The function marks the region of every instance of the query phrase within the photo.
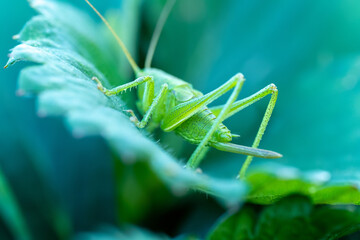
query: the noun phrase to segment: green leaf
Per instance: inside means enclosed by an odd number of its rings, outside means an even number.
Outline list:
[[[183,168],[183,164],[173,157],[149,137],[135,128],[121,110],[128,108],[119,96],[107,97],[100,92],[91,78],[95,76],[102,80],[107,87],[111,81],[115,83],[114,76],[120,76],[112,60],[116,58],[110,55],[117,50],[98,33],[102,28],[97,27],[85,14],[67,5],[52,1],[32,0],[31,4],[40,14],[29,21],[19,35],[20,45],[16,46],[12,51],[7,65],[9,66],[19,61],[31,61],[41,65],[28,67],[21,71],[19,82],[19,92],[25,94],[35,93],[39,95],[38,100],[38,108],[40,116],[58,115],[65,116],[67,125],[74,135],[78,137],[93,135],[101,135],[106,139],[113,151],[120,156],[123,161],[146,160],[156,174],[178,194],[189,188],[201,191],[219,197],[225,201],[230,203],[239,201],[245,193],[245,187],[243,183],[235,180],[218,179]]]
[[[310,197],[315,204],[360,204],[360,192],[358,187],[359,186],[333,182],[329,173],[325,171],[312,171],[302,172],[295,168],[285,166],[277,164],[265,164],[261,167],[258,167],[250,171],[246,179],[251,189],[247,197],[248,201],[260,204],[270,204],[275,202],[281,198],[287,195],[296,193],[306,195]]]
[[[322,206],[315,208],[311,215],[312,221],[315,227],[319,230],[323,232],[324,234],[322,239],[333,240],[339,239],[342,237],[360,230],[360,211],[359,207],[355,207],[350,205],[348,206],[342,206],[337,208],[330,206]]]
[[[255,211],[251,208],[246,206],[242,208],[242,210],[232,214],[223,216],[216,225],[216,228],[212,230],[209,234],[207,238],[209,240],[228,240],[232,239],[241,240],[245,240],[252,239],[253,235],[253,230],[256,219]]]
[[[273,205],[266,208],[261,213],[255,230],[256,236],[260,239],[270,239],[275,237],[275,236],[279,239],[290,239],[294,238],[299,239],[315,239],[316,234],[316,230],[310,223],[308,217],[312,210],[312,205],[309,199],[305,197],[294,196],[283,199]]]
[[[346,206],[322,206],[314,205],[308,197],[299,195],[292,195],[281,199],[274,204],[263,208],[260,212],[256,213],[257,205],[247,205],[235,214],[224,216],[215,226],[208,236],[208,239],[222,239],[233,240],[246,239],[250,240],[271,239],[305,239],[317,239],[321,240],[338,239],[343,236],[356,232],[360,229],[359,207]]]

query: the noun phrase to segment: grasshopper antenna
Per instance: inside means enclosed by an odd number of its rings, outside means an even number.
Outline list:
[[[100,18],[110,31],[111,33],[115,38],[121,48],[126,56],[126,57],[135,73],[139,73],[140,71],[140,69],[134,60],[123,42],[108,22],[101,14],[89,1],[90,0],[85,0],[85,1],[93,10]]]
[[[145,68],[150,68],[154,53],[160,36],[165,23],[176,1],[177,0],[168,0],[164,8],[163,9],[155,28],[154,32],[152,36],[149,48],[146,57],[145,64]]]

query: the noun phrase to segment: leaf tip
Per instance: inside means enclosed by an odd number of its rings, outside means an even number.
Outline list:
[[[15,62],[12,61],[12,55],[10,54],[8,54],[9,59],[5,66],[2,68],[6,69]]]

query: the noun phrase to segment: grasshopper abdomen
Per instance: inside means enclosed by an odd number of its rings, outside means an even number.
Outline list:
[[[206,106],[204,108],[187,120],[185,121],[174,130],[176,133],[188,141],[194,144],[199,144],[204,138],[210,129],[213,125],[216,117]],[[211,138],[209,142],[229,142],[233,139],[230,131],[225,125],[221,123],[216,130]]]

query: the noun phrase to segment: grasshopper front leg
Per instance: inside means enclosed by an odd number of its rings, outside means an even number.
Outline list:
[[[121,93],[121,92],[144,83],[146,84],[142,99],[142,105],[145,112],[143,119],[139,121],[132,110],[124,110],[131,115],[130,119],[136,126],[140,128],[144,128],[147,124],[156,108],[163,100],[166,95],[168,90],[168,84],[163,84],[160,91],[158,95],[154,99],[154,81],[152,77],[148,76],[143,76],[145,77],[140,77],[133,81],[119,86],[112,89],[106,89],[99,80],[95,77],[91,78],[98,83],[97,84],[98,89],[106,95],[109,96],[115,95]]]
[[[161,86],[161,89],[159,93],[156,97],[152,102],[148,109],[144,115],[142,120],[140,121],[137,119],[133,111],[131,110],[126,110],[126,112],[130,113],[132,117],[131,116],[130,120],[135,123],[136,126],[140,128],[144,128],[146,126],[150,119],[156,108],[164,99],[164,98],[168,92],[168,86],[166,83]]]

